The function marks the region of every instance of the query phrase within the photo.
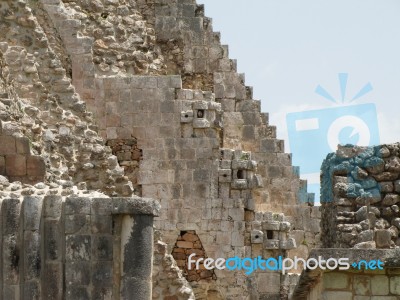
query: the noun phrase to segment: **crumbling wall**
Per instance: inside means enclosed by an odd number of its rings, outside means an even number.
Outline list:
[[[1,115],[3,135],[17,137],[24,136],[29,139],[31,147],[30,151],[32,155],[39,155],[44,159],[46,166],[46,174],[43,179],[47,183],[51,182],[64,186],[66,190],[73,185],[80,185],[84,189],[101,190],[110,195],[119,195],[130,196],[132,192],[132,185],[124,175],[123,170],[97,133],[97,128],[93,123],[92,114],[86,110],[86,105],[75,92],[70,79],[66,76],[66,72],[56,54],[51,48],[47,38],[28,5],[23,1],[0,1],[0,13],[2,17],[0,21],[0,79],[2,88],[1,93]]]
[[[172,255],[168,251],[168,245],[160,241],[160,237],[157,237],[154,254],[153,281],[153,290],[152,299],[169,300],[192,300],[196,299],[194,295],[193,291],[188,282],[183,275],[181,270],[178,266]]]
[[[398,205],[400,201],[400,166],[399,143],[372,147],[340,146],[336,153],[329,154],[322,166],[322,186],[321,190],[323,242],[324,247],[357,248],[398,248],[400,244],[399,234],[400,224],[400,211]]]

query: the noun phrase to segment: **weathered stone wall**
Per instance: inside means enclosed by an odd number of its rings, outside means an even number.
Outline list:
[[[46,163],[46,170],[45,181],[64,185],[67,191],[70,186],[79,184],[85,189],[100,190],[109,195],[117,195],[130,196],[133,190],[132,185],[124,175],[123,170],[97,133],[97,128],[93,123],[92,114],[86,110],[86,106],[75,91],[57,54],[53,51],[46,35],[32,12],[31,8],[23,1],[0,1],[0,8],[0,69],[1,105],[2,134],[7,136],[24,137],[28,138],[31,143],[31,155],[40,155]]]
[[[1,203],[1,246],[0,299],[129,299],[133,289],[136,293],[135,299],[151,299],[151,269],[153,242],[153,230],[152,223],[153,217],[159,213],[159,204],[150,199],[134,198],[104,198],[45,196],[26,196],[22,199],[12,198],[4,199]]]
[[[4,29],[0,34],[2,41],[0,45],[2,69],[1,78],[11,102],[2,111],[10,136],[18,131],[32,140],[32,153],[44,157],[46,164],[45,184],[39,184],[41,191],[15,183],[5,185],[5,195],[11,194],[14,187],[30,193],[71,195],[87,190],[98,190],[109,195],[131,195],[134,187],[137,194],[159,200],[163,208],[154,225],[168,246],[160,246],[155,254],[154,299],[189,299],[193,296],[171,255],[183,232],[195,231],[201,243],[204,257],[300,256],[306,257],[310,249],[318,245],[320,213],[306,189],[306,182],[300,179],[298,169],[291,164],[291,155],[284,153],[283,141],[276,139],[276,128],[268,123],[268,115],[260,112],[260,101],[252,99],[252,88],[245,86],[244,75],[236,73],[236,61],[229,59],[227,47],[220,44],[219,34],[213,32],[210,19],[205,17],[203,8],[191,0],[167,1],[75,1],[41,0],[27,4],[23,1],[0,1],[0,11],[5,17],[0,22]],[[198,277],[191,283],[196,299],[287,298],[296,282],[296,276],[285,276],[272,272],[256,272],[247,278],[243,272],[217,271],[212,276]]]
[[[400,199],[400,166],[399,143],[372,147],[360,147],[348,146],[340,147],[336,153],[328,155],[322,166],[322,187],[321,191],[323,243],[324,247],[339,248],[398,248],[400,244],[399,234],[400,224],[400,210],[398,206]]]
[[[57,3],[45,6],[64,37],[65,43],[71,45],[73,68],[72,77],[79,93],[93,112],[101,134],[106,140],[125,139],[137,139],[137,147],[144,152],[139,164],[136,183],[143,196],[160,199],[164,210],[156,223],[171,251],[181,231],[196,230],[209,257],[226,257],[258,254],[271,255],[269,245],[266,249],[258,243],[251,244],[251,230],[259,230],[258,223],[269,219],[263,213],[267,211],[286,214],[285,221],[291,224],[288,236],[282,235],[275,239],[274,249],[285,251],[290,255],[307,255],[308,249],[316,245],[319,229],[319,208],[312,208],[312,198],[307,194],[304,181],[298,179],[298,170],[292,167],[290,155],[283,153],[283,142],[276,139],[275,128],[269,125],[267,114],[260,114],[260,102],[251,99],[251,89],[244,86],[244,76],[236,73],[235,63],[228,58],[227,48],[219,44],[218,34],[213,33],[208,19],[202,15],[202,9],[193,3],[145,3],[157,19],[153,22],[149,14],[144,14],[150,27],[154,25],[156,40],[166,58],[168,73],[183,76],[134,76],[123,78],[102,77],[92,66],[91,43],[88,39],[88,48],[82,49],[82,36],[70,39],[66,35],[78,30],[69,27],[71,17]],[[198,299],[215,293],[228,298],[243,297],[248,289],[245,282],[256,282],[232,272],[219,272],[216,282],[193,282]],[[265,279],[260,280],[250,289],[258,296],[257,285],[262,286]],[[288,241],[297,241],[296,245],[280,247],[280,237],[284,245]],[[279,294],[280,290],[263,290],[262,294]],[[138,1],[138,10],[143,11],[143,3]],[[65,22],[56,21],[56,16],[64,18]],[[169,16],[168,9],[177,12]],[[207,67],[202,66],[210,61],[214,61]]]

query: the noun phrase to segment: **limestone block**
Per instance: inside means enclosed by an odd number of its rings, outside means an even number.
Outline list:
[[[231,160],[220,160],[220,168],[223,169],[231,169]]]
[[[2,135],[1,137],[0,135],[0,155],[16,154],[16,147],[15,138],[11,136]]]
[[[112,261],[113,259],[113,237],[110,235],[103,235],[97,236],[97,235],[92,237],[92,260],[101,261]]]
[[[92,295],[94,299],[100,299],[94,295],[99,295],[106,296],[103,294],[112,294],[113,278],[112,261],[101,261],[92,263],[91,270],[91,282],[93,286]]]
[[[376,247],[379,248],[390,248],[391,237],[391,233],[389,230],[385,230],[383,229],[381,230],[376,230],[375,233],[375,237]]]
[[[80,261],[82,262],[72,262],[66,263],[65,270],[65,275],[66,283],[69,285],[89,285],[90,283],[90,277],[91,272],[90,267],[90,262],[84,262]]]
[[[235,231],[233,232],[232,233],[232,246],[243,247],[244,245],[244,236],[242,232]]]
[[[193,122],[193,111],[185,111],[181,112],[181,123],[189,123]]]
[[[193,128],[199,128],[199,129],[203,128],[207,128],[211,127],[209,121],[205,119],[194,119],[193,124]]]
[[[263,221],[262,224],[262,229],[264,230],[268,230],[279,231],[280,229],[280,222],[276,221]]]
[[[208,109],[211,110],[221,110],[221,104],[217,102],[211,101],[212,102],[208,102]]]
[[[265,139],[261,140],[261,150],[262,152],[273,153],[282,153],[284,149],[283,142],[282,140],[270,139]]]
[[[247,179],[235,179],[232,183],[232,188],[235,189],[241,190],[242,189],[246,189],[248,188],[248,184]]]
[[[26,157],[23,155],[15,154],[11,154],[6,156],[6,174],[10,176],[25,176],[27,171],[26,170]]]
[[[279,249],[280,243],[280,241],[279,240],[269,239],[265,239],[264,237],[264,242],[263,244],[265,249],[271,249],[269,250],[275,249]]]
[[[371,278],[371,291],[372,295],[380,296],[381,295],[388,295],[389,293],[389,279],[387,276],[383,275],[376,275]]]
[[[399,193],[400,193],[400,180],[398,180],[394,182],[394,190]]]
[[[400,195],[394,194],[386,194],[382,202],[382,204],[386,206],[390,206],[395,204],[399,202],[400,202]]]
[[[239,169],[243,170],[248,169],[248,161],[246,160],[236,160],[236,159],[232,161],[232,169]]]
[[[331,272],[333,273],[328,273],[324,274],[323,279],[324,287],[328,289],[344,289],[348,287],[349,281],[349,277],[347,274],[341,273]]]
[[[65,218],[65,233],[68,234],[90,234],[90,215],[75,214],[73,215],[66,215]]]
[[[247,169],[250,170],[255,170],[257,167],[257,162],[253,160],[249,160],[247,165]]]
[[[373,241],[374,237],[374,234],[372,230],[368,230],[361,232],[358,236],[357,234],[357,239],[356,241],[357,243],[361,243],[366,242]]]
[[[5,158],[4,156],[0,156],[0,175],[6,175],[6,171]]]
[[[257,174],[252,176],[248,183],[249,184],[249,188],[252,189],[259,188],[263,187],[263,183],[262,176]]]
[[[88,235],[71,235],[66,237],[66,260],[69,261],[89,261],[91,258],[91,239],[92,237]]]
[[[231,182],[232,180],[232,175],[231,177],[232,171],[231,169],[219,169],[218,172],[219,178],[219,182]]]
[[[43,158],[39,156],[31,155],[33,156],[28,156],[26,160],[26,171],[28,176],[35,176],[42,177],[44,176],[46,172],[46,168],[45,163]]]
[[[390,278],[390,292],[395,295],[400,295],[400,276],[394,276]]]
[[[65,213],[66,215],[71,214],[84,214],[89,215],[91,211],[91,200],[90,198],[80,197],[68,197],[65,201]]]
[[[30,152],[29,139],[26,137],[19,137],[15,139],[16,148],[16,152],[19,154],[30,154]]]
[[[341,300],[353,300],[353,296],[352,292],[340,291],[325,291],[324,293],[323,291],[322,299]]]
[[[193,104],[193,109],[196,110],[207,110],[208,108],[209,102],[205,101],[194,101]]]
[[[353,284],[353,288],[356,295],[370,295],[371,289],[371,284],[370,279],[372,279],[368,276],[355,276],[353,280],[354,280]]]
[[[280,228],[279,230],[284,232],[288,232],[290,229],[291,224],[288,222],[281,222],[280,224]]]
[[[255,244],[259,244],[263,243],[263,239],[264,233],[262,231],[258,230],[252,230],[251,233],[251,243]]]
[[[390,182],[381,182],[379,183],[379,187],[380,191],[385,193],[389,193],[393,192],[394,188],[393,182],[389,181]]]
[[[24,229],[27,230],[39,230],[42,208],[41,210],[42,204],[42,200],[36,197],[25,196],[24,199],[22,206],[23,213],[24,219]]]
[[[288,250],[296,248],[296,243],[294,238],[289,238],[288,240],[284,241],[281,240],[279,243],[280,250],[281,249]]]
[[[44,209],[44,216],[47,217],[56,219],[61,217],[62,205],[62,197],[60,196],[45,196],[43,201]]]
[[[258,288],[259,292],[264,293],[279,293],[280,291],[281,283],[280,278],[280,274],[275,272],[270,272],[272,273],[261,273],[257,274],[257,278]]]
[[[232,160],[234,152],[234,150],[230,149],[220,149],[221,153],[222,159],[227,160]]]

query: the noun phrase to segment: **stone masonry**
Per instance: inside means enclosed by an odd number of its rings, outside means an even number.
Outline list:
[[[322,167],[322,209],[314,206],[314,195],[307,193],[307,182],[299,178],[299,169],[294,166],[266,113],[261,113],[259,100],[253,99],[252,88],[245,85],[245,75],[237,73],[235,60],[229,58],[228,47],[220,44],[220,34],[213,31],[212,20],[205,16],[204,7],[193,0],[0,0],[0,184],[2,253],[0,279],[0,293],[4,299],[155,299],[173,300],[196,299],[299,299],[313,295],[331,295],[336,292],[347,298],[397,296],[397,273],[349,275],[334,271],[325,275],[294,270],[283,276],[278,272],[257,270],[247,277],[242,270],[188,270],[187,257],[194,252],[200,258],[258,257],[307,257],[313,254],[312,249],[337,247],[355,250],[373,250],[371,257],[383,253],[388,259],[399,245],[399,148],[398,144],[367,148],[344,146],[327,158]],[[375,291],[375,280],[384,282],[385,291]],[[335,285],[336,278],[345,278],[344,285]]]
[[[284,153],[283,141],[276,139],[276,129],[268,123],[268,115],[260,112],[260,101],[252,99],[252,88],[245,85],[243,74],[236,73],[236,62],[228,57],[228,47],[220,44],[219,33],[213,32],[210,18],[204,17],[204,8],[193,1],[144,1],[112,0],[80,1],[41,0],[37,1],[1,1],[1,81],[4,98],[1,115],[4,135],[28,139],[31,147],[26,159],[33,155],[41,157],[45,165],[45,176],[29,182],[8,174],[6,164],[3,197],[40,196],[54,196],[73,197],[94,194],[129,197],[133,194],[161,201],[161,212],[154,224],[158,238],[154,262],[153,299],[168,297],[207,299],[275,298],[288,296],[297,276],[283,277],[276,273],[256,272],[248,278],[241,272],[216,271],[211,277],[193,279],[176,269],[177,265],[169,254],[178,243],[182,232],[195,232],[207,257],[294,255],[307,256],[308,252],[319,243],[319,209],[313,206],[313,197],[306,192],[306,182],[300,179],[298,169],[291,165],[291,155]],[[162,270],[169,270],[172,289],[167,288]],[[192,292],[182,275],[190,279]],[[271,279],[276,285],[267,284]]]

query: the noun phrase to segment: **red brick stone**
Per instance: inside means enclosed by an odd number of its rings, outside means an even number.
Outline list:
[[[182,248],[193,248],[193,244],[192,242],[182,241],[178,241],[177,243],[177,247]]]
[[[186,251],[184,249],[180,248],[174,248],[173,251],[173,253],[183,253]]]
[[[16,151],[15,138],[11,136],[0,136],[0,155],[15,154],[16,154]]]
[[[198,236],[195,234],[189,233],[185,233],[182,237],[184,241],[188,241],[192,242],[197,241],[199,240]]]
[[[43,177],[45,174],[46,170],[45,163],[42,157],[38,156],[28,156],[27,159],[27,175],[30,176],[36,176]]]
[[[174,253],[173,256],[175,260],[184,260],[186,259],[186,255],[183,253]]]
[[[23,155],[13,154],[11,155],[7,155],[6,158],[6,174],[9,176],[22,176],[26,175],[26,157]]]
[[[188,255],[195,253],[197,257],[198,256],[202,256],[204,255],[204,251],[199,249],[188,249],[187,252]]]

